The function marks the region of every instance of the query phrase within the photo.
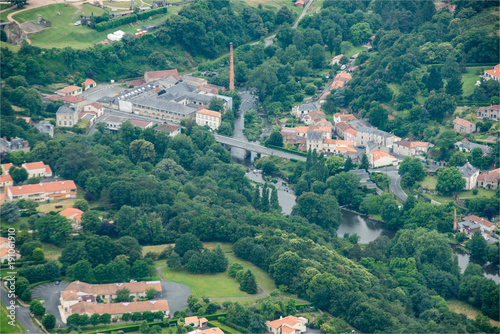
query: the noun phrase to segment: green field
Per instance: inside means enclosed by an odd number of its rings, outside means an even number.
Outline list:
[[[481,74],[477,74],[478,70],[484,69],[485,70],[493,68],[494,67],[476,67],[474,68],[467,68],[466,70],[467,72],[462,74],[463,91],[463,95],[464,97],[473,94],[475,86],[475,83],[480,79],[480,75],[484,74],[481,70]]]
[[[25,333],[26,331],[25,330],[16,319],[15,324],[14,322],[15,326],[9,325],[9,320],[11,320],[7,317],[9,313],[8,312],[5,305],[1,302],[1,306],[0,327],[0,333],[4,334],[17,333],[15,334],[21,333]]]
[[[74,5],[55,4],[22,12],[12,17],[22,23],[28,21],[35,21],[37,14],[41,14],[45,20],[52,21],[52,27],[43,30],[39,32],[29,34],[29,38],[33,45],[38,45],[44,47],[54,47],[59,48],[70,47],[79,49],[89,47],[96,43],[106,39],[108,34],[120,29],[125,32],[133,33],[143,25],[161,21],[179,11],[183,7],[178,6],[172,7],[171,11],[169,7],[169,13],[155,19],[138,22],[136,26],[131,26],[127,25],[107,30],[103,32],[98,32],[85,26],[74,26],[80,15],[100,15],[104,13],[104,9],[86,4],[80,6]],[[57,15],[58,11],[61,15]]]
[[[349,58],[354,55],[366,50],[368,48],[360,46],[355,46],[344,55]]]
[[[228,297],[250,297],[253,296],[239,290],[239,283],[233,278],[229,276],[227,272],[214,274],[191,274],[184,268],[178,270],[174,270],[170,268],[162,268],[161,271],[167,281],[172,281],[181,283],[189,286],[194,294],[200,297],[204,296],[213,298],[217,297],[221,298]],[[231,244],[225,243],[221,245],[225,252],[230,264],[237,262],[241,264],[245,270],[250,269],[255,276],[258,284],[267,292],[273,291],[276,287],[272,278],[266,272],[249,262],[238,258],[232,253],[227,253],[231,248]],[[204,243],[204,247],[211,249],[218,243]],[[165,261],[157,261],[161,265],[165,265]],[[162,245],[161,248],[162,249],[167,245]]]

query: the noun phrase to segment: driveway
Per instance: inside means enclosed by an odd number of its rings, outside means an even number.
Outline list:
[[[60,292],[66,289],[70,282],[61,281],[60,285],[55,285],[55,282],[43,284],[36,287],[31,290],[32,294],[32,299],[41,298],[44,300],[43,304],[46,309],[46,312],[54,314],[56,317],[56,328],[66,327],[65,325],[61,320],[60,312],[58,308],[60,295]]]
[[[171,317],[177,310],[183,310],[188,307],[187,298],[191,293],[190,288],[186,285],[180,283],[167,281],[161,272],[161,269],[167,267],[167,265],[156,267],[156,270],[160,278],[163,291],[157,299],[164,300],[168,300]]]
[[[42,333],[40,329],[34,325],[30,316],[29,308],[16,305],[15,314],[16,318],[19,322],[25,329],[27,334],[35,334]],[[1,300],[3,304],[7,306],[11,305],[10,302],[11,298],[9,298],[8,293],[3,287],[0,290]]]

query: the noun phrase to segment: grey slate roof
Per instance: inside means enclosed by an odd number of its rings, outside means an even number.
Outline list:
[[[481,225],[477,223],[470,221],[463,221],[458,223],[458,226],[462,228],[477,229],[481,227]]]
[[[45,121],[41,121],[37,123],[36,123],[34,127],[40,131],[41,133],[50,134],[53,130],[54,126],[50,123]]]
[[[363,120],[352,120],[354,121],[349,121],[349,126],[356,130],[357,130],[363,127],[370,127],[370,124],[367,122]]]
[[[475,148],[479,148],[482,149],[483,155],[490,155],[492,152],[492,148],[488,146],[474,143],[470,142],[466,142],[460,141],[456,143],[453,145],[457,148],[461,147],[467,150],[471,151]]]
[[[183,115],[189,115],[195,112],[196,109],[176,103],[161,99],[141,98],[134,99],[133,104],[141,107],[148,107],[160,110],[161,111],[175,113]]]
[[[474,167],[468,162],[466,162],[468,163],[461,167],[457,167],[457,168],[463,176],[468,178],[469,177],[476,173],[478,170],[478,169]]]
[[[359,132],[362,132],[369,133],[386,138],[389,138],[393,136],[392,134],[387,132],[370,127],[362,127],[356,130]],[[352,123],[351,121],[350,124]]]
[[[306,103],[298,106],[298,110],[301,111],[308,111],[315,110],[317,109],[316,105],[315,105],[311,103]]]
[[[76,113],[76,109],[74,107],[70,107],[70,106],[65,104],[58,109],[57,114],[62,115],[66,114],[67,115],[74,115]]]
[[[322,132],[310,130],[308,130],[307,133],[307,140],[320,141],[324,140],[323,139],[323,135]]]

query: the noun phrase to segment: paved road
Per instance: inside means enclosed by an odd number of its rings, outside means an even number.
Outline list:
[[[272,155],[281,157],[289,159],[294,159],[304,161],[306,161],[306,157],[278,150],[265,147],[255,143],[250,142],[229,137],[223,136],[216,134],[214,134],[216,141],[220,143],[254,152],[260,153],[266,155]]]
[[[390,189],[392,193],[393,193],[402,200],[405,202],[408,196],[403,190],[401,187],[401,178],[399,174],[398,175],[398,171],[397,167],[392,166],[390,167],[378,169],[369,169],[369,173],[377,172],[386,174],[390,179]]]
[[[157,272],[160,277],[163,291],[157,299],[164,300],[168,300],[171,317],[176,311],[183,310],[188,306],[187,299],[191,292],[190,288],[186,285],[180,283],[167,281],[161,272],[161,269],[167,267],[167,265],[156,268]]]
[[[301,20],[306,13],[308,9],[313,2],[315,0],[310,0],[306,5],[303,10],[301,14],[295,23],[292,27],[292,29],[296,29],[298,26],[299,21]]]
[[[129,88],[120,87],[122,86],[117,83],[113,84],[101,84],[95,87],[88,89],[80,95],[90,101],[94,102],[98,100],[103,97],[114,96],[123,92]]]
[[[42,332],[38,327],[34,325],[30,316],[29,308],[18,306],[16,305],[15,315],[20,324],[25,328],[27,334],[37,334]],[[1,300],[3,304],[7,306],[12,304],[10,302],[11,298],[9,298],[8,293],[3,287],[0,290]]]
[[[59,304],[60,292],[66,289],[70,282],[61,281],[59,286],[53,282],[40,285],[32,289],[32,299],[41,298],[44,300],[43,304],[46,309],[46,312],[54,314],[56,317],[56,328],[61,328],[66,326],[62,321],[58,307]]]

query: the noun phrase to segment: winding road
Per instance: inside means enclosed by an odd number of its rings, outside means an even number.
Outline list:
[[[378,169],[369,169],[370,174],[374,172],[383,173],[390,177],[390,188],[391,192],[404,202],[405,201],[407,200],[408,196],[403,190],[401,187],[401,178],[398,172],[398,171],[397,167],[392,166],[390,167]]]
[[[19,322],[25,329],[27,334],[34,334],[43,333],[38,327],[34,325],[30,316],[30,312],[29,308],[20,306],[16,304],[15,315],[16,318]],[[3,304],[7,306],[11,305],[10,301],[14,299],[8,297],[10,296],[3,286],[0,289],[1,300]]]

